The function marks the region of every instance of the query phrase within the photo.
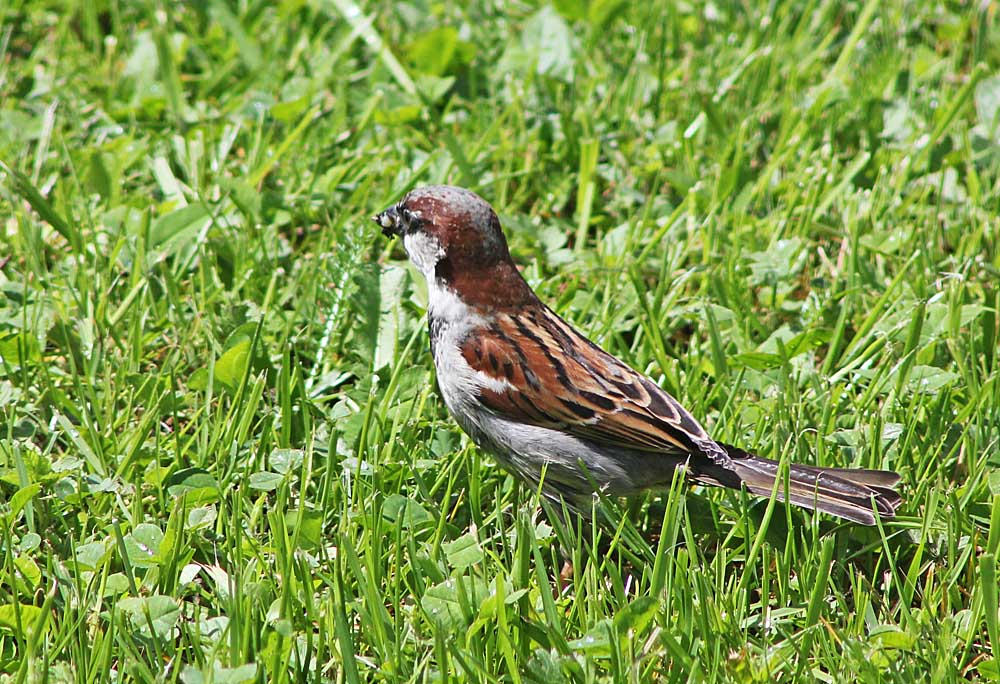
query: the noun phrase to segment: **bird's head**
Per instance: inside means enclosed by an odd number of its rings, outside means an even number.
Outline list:
[[[533,296],[513,264],[497,215],[486,201],[473,192],[459,187],[438,185],[420,187],[407,194],[401,201],[371,218],[386,236],[399,236],[410,259],[428,281],[444,285],[468,302],[482,301],[496,305]]]

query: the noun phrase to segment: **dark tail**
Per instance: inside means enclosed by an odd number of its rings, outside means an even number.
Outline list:
[[[903,499],[894,489],[901,478],[898,473],[880,470],[828,468],[790,464],[786,487],[777,461],[756,456],[730,445],[720,444],[729,454],[736,474],[744,487],[753,494],[764,497],[771,497],[776,479],[783,479],[777,486],[777,500],[787,500],[794,505],[827,513],[854,522],[866,525],[875,525],[874,510],[884,519],[892,518]],[[726,479],[712,478],[725,484]]]

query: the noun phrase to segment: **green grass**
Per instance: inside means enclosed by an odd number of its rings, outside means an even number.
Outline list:
[[[0,682],[238,682],[953,681],[1000,680],[997,556],[1000,549],[1000,117],[1000,38],[989,2],[620,3],[355,3],[351,0],[158,2],[13,0],[0,13]],[[906,500],[898,519],[868,530],[724,492],[676,487],[643,500],[605,503],[610,522],[600,527],[548,511],[463,437],[436,393],[424,322],[425,290],[398,245],[386,242],[367,218],[415,185],[434,182],[469,185],[496,206],[526,278],[556,311],[680,398],[720,438],[774,458],[899,470]],[[567,557],[575,571],[560,593],[559,572]]]

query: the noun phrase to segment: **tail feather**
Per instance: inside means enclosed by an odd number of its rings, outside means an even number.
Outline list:
[[[903,498],[894,490],[901,477],[895,472],[878,470],[831,468],[790,464],[786,486],[777,461],[756,456],[740,449],[722,444],[732,460],[732,468],[742,484],[750,493],[769,498],[775,489],[775,481],[779,480],[775,497],[782,502],[786,500],[795,505],[828,513],[847,520],[866,525],[876,524],[875,511],[883,519],[893,518]],[[724,478],[714,478],[711,473],[705,473],[711,479],[724,483]]]

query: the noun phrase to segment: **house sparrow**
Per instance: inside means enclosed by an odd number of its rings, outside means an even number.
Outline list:
[[[470,190],[448,186],[427,186],[411,191],[397,204],[372,217],[386,236],[401,236],[406,254],[427,280],[430,341],[440,391],[452,416],[469,436],[515,476],[536,486],[541,480],[545,495],[588,511],[597,486],[607,496],[626,496],[649,489],[669,487],[677,467],[694,483],[739,489],[770,498],[777,478],[776,498],[866,525],[875,525],[875,513],[891,519],[902,499],[893,489],[901,478],[897,473],[877,470],[827,468],[790,464],[786,483],[778,463],[715,441],[681,404],[651,380],[591,342],[540,301],[514,265],[497,216],[489,204]]]

